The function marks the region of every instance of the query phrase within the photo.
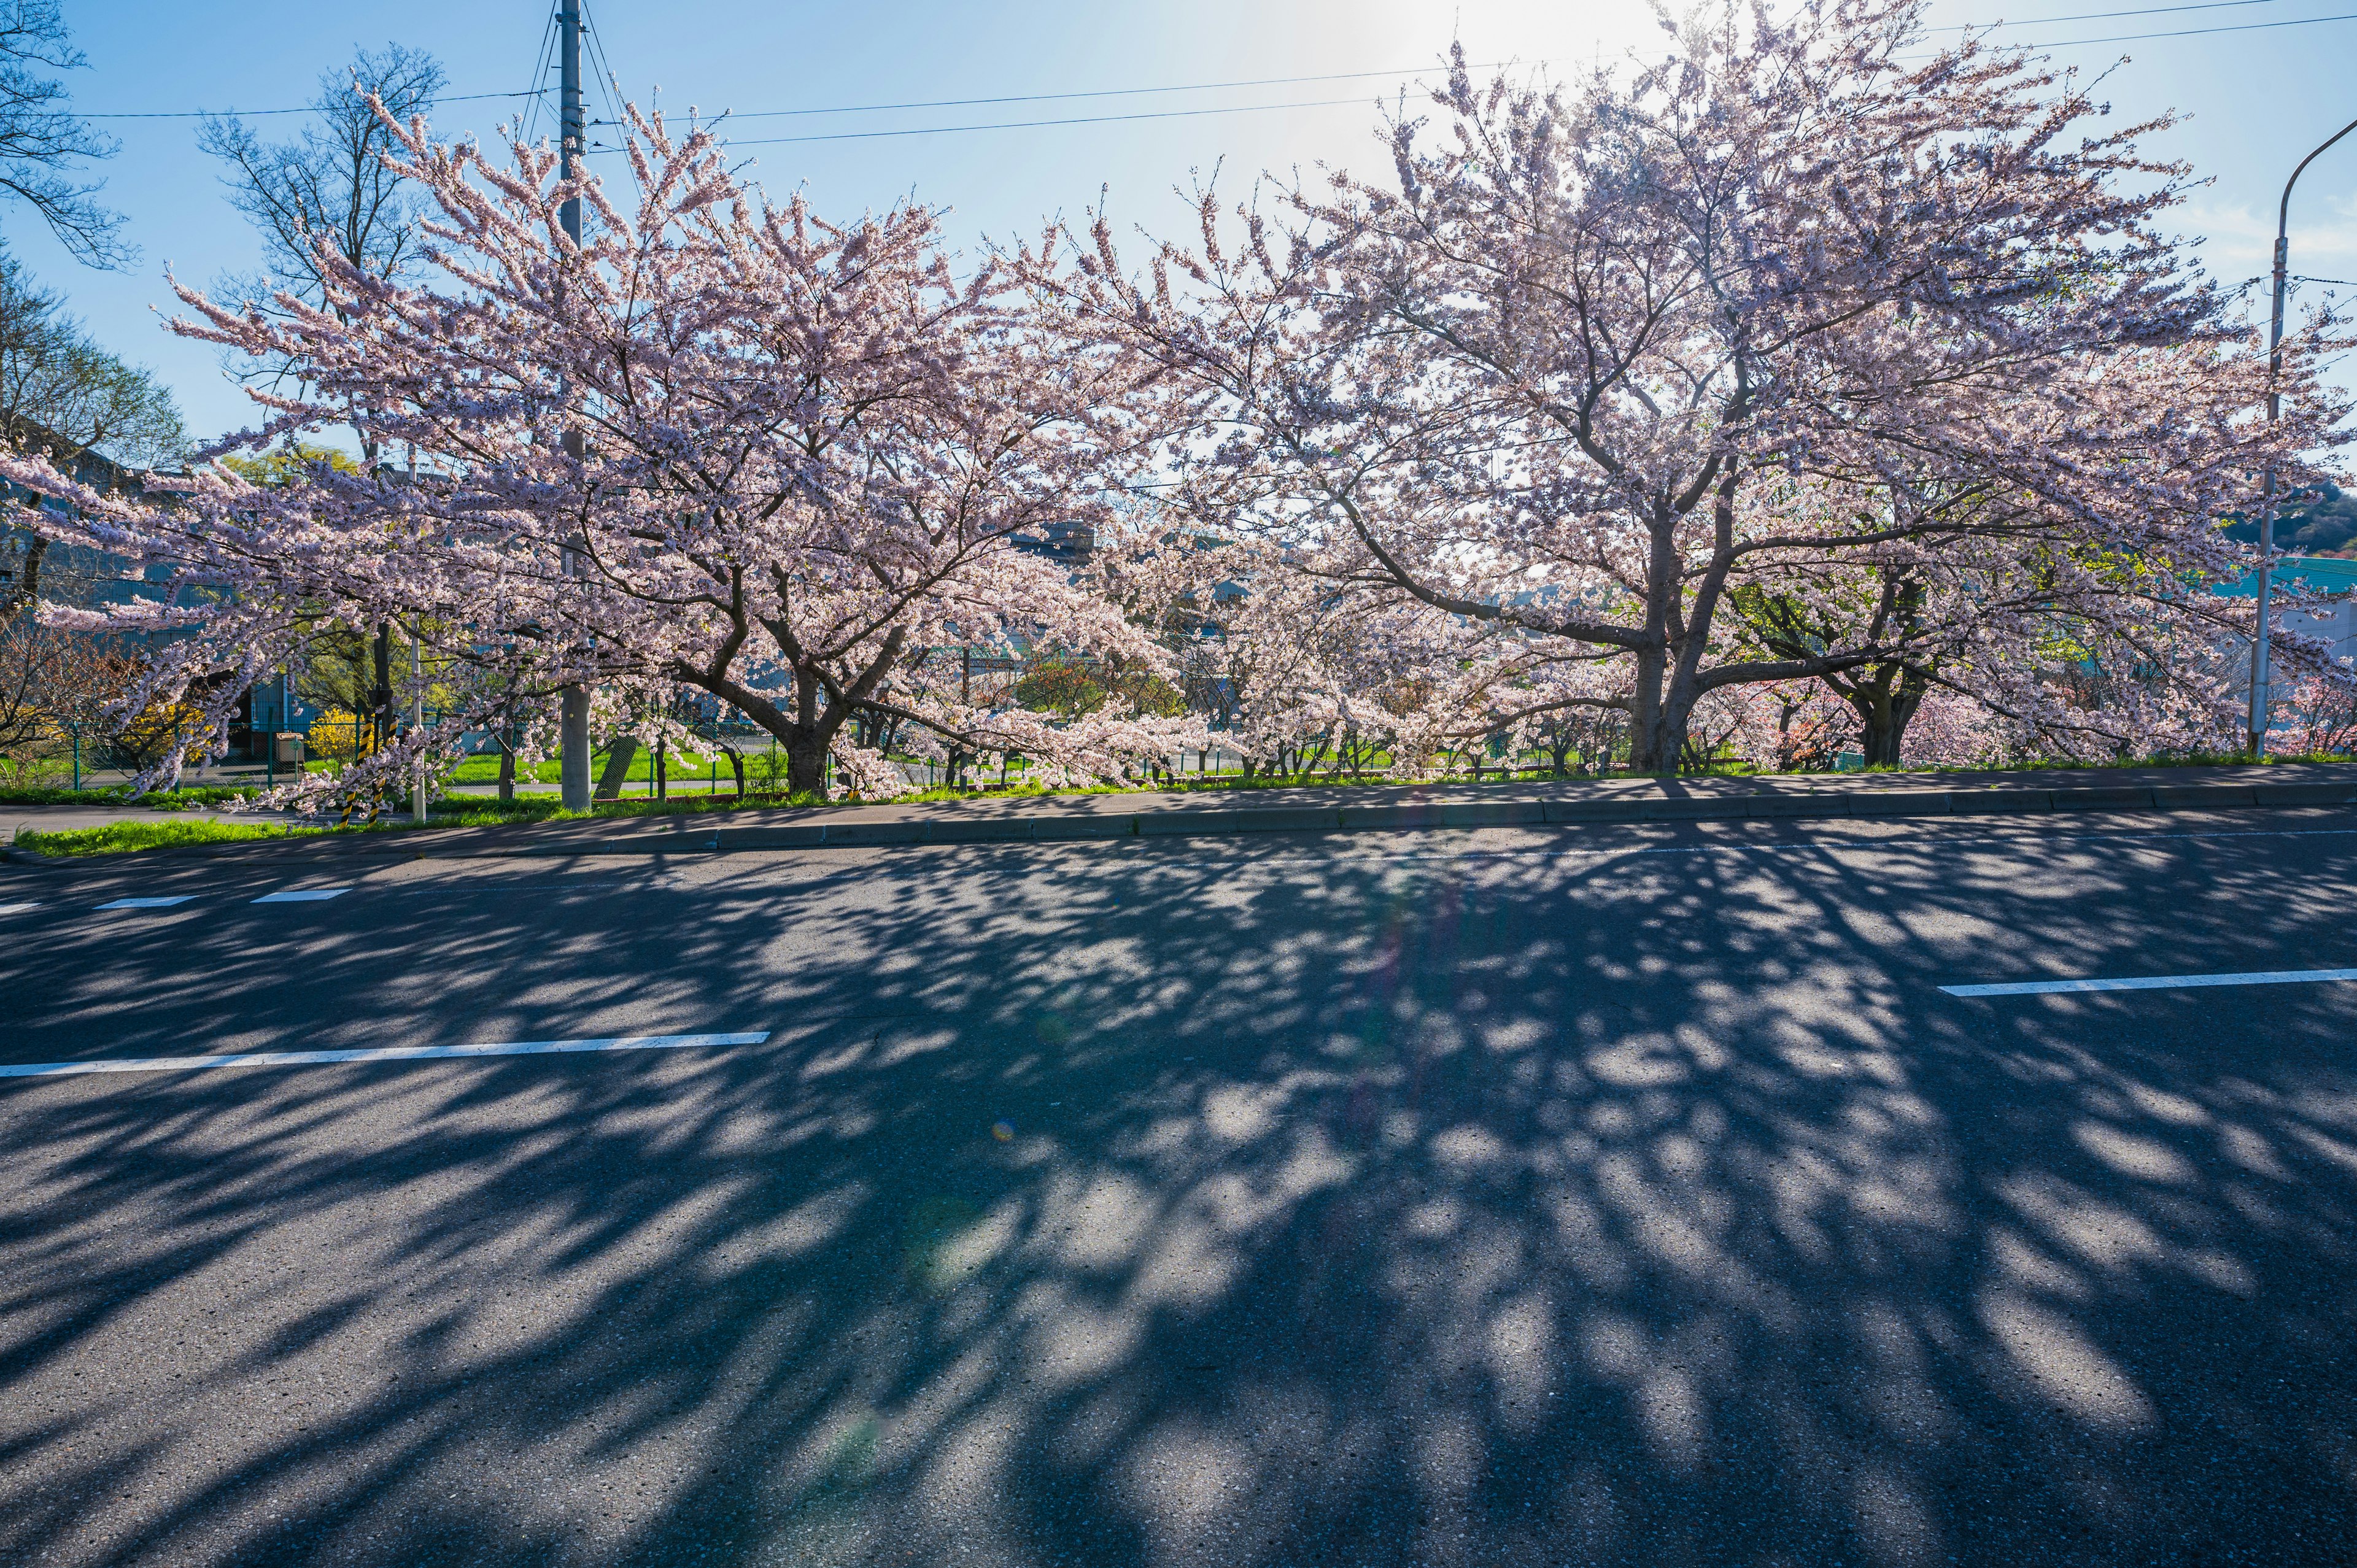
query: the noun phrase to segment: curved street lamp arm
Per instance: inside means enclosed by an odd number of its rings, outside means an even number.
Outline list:
[[[2324,152],[2357,129],[2357,121],[2353,121],[2317,147],[2301,161],[2287,182],[2279,206],[2278,238],[2286,234],[2288,203],[2293,188],[2307,166]]]
[[[2269,706],[2270,577],[2269,558],[2273,552],[2276,501],[2276,470],[2271,460],[2266,469],[2263,484],[2255,614],[2249,698],[2249,748],[2255,759],[2265,757]],[[2313,161],[2357,128],[2355,120],[2317,146],[2295,167],[2279,201],[2277,231],[2273,254],[2267,414],[2270,424],[2279,417],[2280,397],[2277,382],[2287,281],[2287,218],[2289,199],[2299,177]]]

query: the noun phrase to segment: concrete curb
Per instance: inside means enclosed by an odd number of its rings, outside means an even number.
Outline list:
[[[858,846],[1080,841],[1140,837],[1196,837],[1265,832],[1347,832],[1682,822],[1853,819],[1953,815],[2010,816],[2076,811],[2180,811],[2357,804],[2357,783],[2287,783],[2283,784],[2102,787],[2050,789],[1877,790],[1609,800],[1426,802],[1367,806],[1249,808],[1125,814],[1048,814],[981,820],[947,818],[759,827],[705,826],[575,844],[463,851],[458,853],[536,855],[711,854]]]
[[[1232,808],[1104,814],[1046,813],[998,818],[943,816],[886,822],[845,822],[740,827],[685,821],[677,827],[571,843],[437,842],[450,830],[167,846],[136,853],[143,858],[242,858],[258,853],[309,858],[431,859],[693,854],[895,845],[1078,842],[1135,838],[1202,837],[1272,832],[1334,833],[1706,822],[2040,815],[2077,811],[2168,811],[2357,805],[2357,781],[2239,784],[2101,786],[2043,789],[1974,788],[1949,790],[1856,789],[1576,800],[1480,800]],[[0,845],[0,860],[29,867],[103,865],[119,857],[52,857],[12,844]],[[531,830],[519,827],[482,831],[516,835]]]

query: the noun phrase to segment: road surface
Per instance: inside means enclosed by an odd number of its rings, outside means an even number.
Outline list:
[[[1716,1564],[2345,1563],[2357,1520],[2357,983],[2307,976],[2357,966],[2357,811],[2273,811],[1136,841],[569,862],[156,857],[0,869],[0,1069],[250,1053],[371,1052],[367,1059],[0,1076],[0,1563],[73,1564]],[[1956,995],[1942,988],[2094,979],[2159,981],[2143,989]]]

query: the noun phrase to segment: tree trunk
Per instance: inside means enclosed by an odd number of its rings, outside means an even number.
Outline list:
[[[390,622],[380,621],[373,640],[373,686],[370,697],[373,712],[372,733],[373,743],[372,751],[383,749],[391,733],[393,698],[391,663]]]
[[[1883,767],[1897,768],[1900,763],[1904,725],[1891,711],[1891,703],[1871,704],[1861,711],[1863,765],[1867,768]]]
[[[1877,667],[1867,680],[1854,682],[1846,689],[1834,685],[1860,719],[1864,767],[1901,767],[1905,729],[1922,701],[1928,683],[1921,676],[1896,663]]]
[[[609,751],[606,766],[594,790],[593,799],[612,800],[618,797],[638,749],[638,742],[628,736],[617,740]]]
[[[35,536],[25,548],[22,565],[10,592],[0,597],[0,619],[11,618],[20,607],[36,603],[38,599],[40,572],[49,542],[45,536]],[[41,503],[38,494],[27,497],[27,504],[38,506]]]
[[[783,738],[788,758],[787,784],[790,794],[824,799],[826,789],[825,767],[828,750],[826,740],[813,730],[798,725]]]
[[[498,781],[498,799],[503,803],[512,803],[515,798],[516,762],[514,751],[502,743]]]
[[[1689,721],[1695,694],[1674,690],[1647,701],[1641,686],[1637,713],[1631,715],[1630,771],[1640,774],[1666,774],[1679,771],[1687,747]]]
[[[1683,736],[1665,723],[1663,685],[1669,666],[1665,649],[1643,649],[1637,653],[1635,687],[1631,714],[1631,772],[1653,775],[1674,770]]]

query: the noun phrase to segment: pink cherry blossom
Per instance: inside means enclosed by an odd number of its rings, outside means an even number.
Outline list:
[[[1867,0],[1679,24],[1658,64],[1553,86],[1472,81],[1459,56],[1448,87],[1392,119],[1390,179],[1270,189],[1232,212],[1203,188],[1194,242],[1154,244],[1142,274],[1127,269],[1103,214],[1089,232],[1012,260],[1082,334],[1160,364],[1175,391],[1167,458],[1200,505],[1338,582],[1514,631],[1526,661],[1615,660],[1638,768],[1668,768],[1687,754],[1695,706],[1711,691],[1910,663],[2042,731],[2091,743],[2123,719],[2162,745],[2201,734],[2225,704],[2208,654],[2248,609],[2206,593],[2252,564],[2216,523],[2252,506],[2266,465],[2303,484],[2339,444],[2341,404],[2316,379],[2337,329],[2319,321],[2287,342],[2282,422],[2259,420],[2268,369],[2232,297],[2203,280],[2165,224],[2193,177],[2138,149],[2166,122],[2111,128],[2086,85],[1974,38],[1932,47],[1916,0]],[[1747,594],[1799,603],[1807,635],[1778,651],[1730,627]],[[2094,707],[2074,700],[2066,679],[2095,671],[2118,688]],[[1878,585],[1906,584],[1908,615],[1875,613]]]
[[[321,252],[328,298],[242,307],[183,289],[182,335],[301,368],[300,382],[253,392],[264,419],[229,446],[253,449],[344,424],[383,459],[365,475],[316,467],[303,484],[261,491],[224,471],[201,473],[172,509],[80,489],[31,454],[0,463],[7,477],[79,505],[81,519],[44,522],[171,577],[163,596],[109,612],[108,624],[157,639],[140,698],[209,693],[217,725],[246,684],[304,654],[322,628],[397,623],[426,649],[438,721],[364,765],[357,778],[399,774],[469,730],[516,725],[540,737],[553,693],[578,682],[642,728],[683,686],[744,714],[784,744],[791,789],[818,791],[830,751],[856,789],[888,792],[899,775],[845,735],[855,714],[884,715],[983,755],[1020,752],[1050,774],[1094,777],[1169,751],[1191,728],[1105,717],[1072,731],[1020,713],[967,706],[907,679],[923,651],[944,644],[1041,648],[1153,663],[1158,647],[1060,564],[1021,547],[1054,524],[1091,523],[1139,458],[1133,404],[1148,368],[1121,350],[1056,337],[998,270],[954,276],[932,212],[910,207],[836,227],[795,199],[774,205],[733,176],[707,131],[631,114],[628,199],[594,180],[562,183],[546,146],[439,145],[420,124],[395,127],[398,166],[435,204],[425,281],[389,282]],[[566,237],[558,209],[576,196],[588,213],[583,242]]]

